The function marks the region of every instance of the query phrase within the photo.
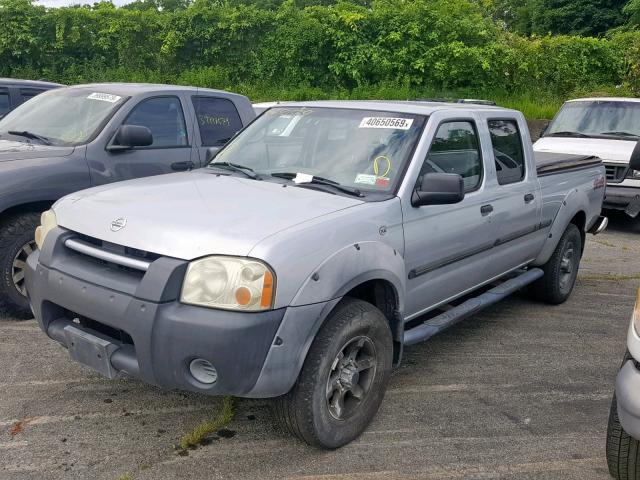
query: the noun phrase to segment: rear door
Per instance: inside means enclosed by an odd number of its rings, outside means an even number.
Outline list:
[[[197,160],[201,166],[205,166],[208,150],[214,152],[218,150],[228,142],[237,132],[243,128],[243,123],[234,102],[229,99],[207,95],[193,95],[191,98],[192,105],[194,112],[196,128],[195,130],[198,137],[197,152]]]
[[[531,149],[525,149],[524,141],[529,142],[526,124],[515,117],[487,117],[485,125],[488,131],[491,150],[489,154],[495,171],[494,198],[491,202],[493,227],[495,248],[491,252],[488,268],[492,276],[499,275],[531,261],[535,258],[544,240],[544,233],[540,228],[541,200],[534,160],[531,156]]]
[[[94,155],[107,156],[104,163],[112,171],[108,172],[95,172],[93,176],[97,184],[169,173],[187,169],[191,158],[191,140],[187,130],[183,105],[179,95],[163,95],[146,98],[133,107],[121,124],[126,125],[137,125],[149,128],[153,137],[152,145],[145,147],[137,147],[122,151],[110,151],[104,150],[104,146],[94,142],[91,146],[91,150],[87,155],[90,160]]]
[[[407,274],[406,320],[413,318],[433,307],[457,296],[485,281],[486,252],[493,247],[490,212],[486,212],[485,205],[490,203],[493,192],[487,188],[486,159],[482,156],[476,118],[472,116],[453,119],[436,112],[430,120],[425,136],[433,136],[428,152],[422,161],[415,183],[410,180],[412,190],[420,181],[422,175],[432,172],[457,173],[463,177],[466,193],[464,201],[451,205],[430,205],[419,207],[411,206],[410,195],[403,195],[403,217],[405,237],[405,258]]]

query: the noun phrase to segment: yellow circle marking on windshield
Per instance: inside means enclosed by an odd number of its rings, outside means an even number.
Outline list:
[[[392,167],[392,163],[390,159],[386,156],[385,155],[381,155],[381,156],[376,157],[373,162],[373,166],[374,174],[381,177],[386,177],[390,171]],[[384,173],[380,174],[380,171],[379,162],[381,159],[385,160],[387,164],[387,167]]]

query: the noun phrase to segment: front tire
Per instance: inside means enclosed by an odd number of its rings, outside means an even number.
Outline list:
[[[565,302],[571,294],[576,281],[582,252],[582,236],[575,224],[569,224],[562,236],[551,257],[546,264],[542,266],[545,275],[531,285],[530,291],[535,298],[551,304],[560,304]]]
[[[622,427],[619,421],[617,410],[617,403],[615,393],[611,404],[607,432],[606,455],[609,472],[616,480],[640,480],[640,442],[626,433]]]
[[[39,222],[40,214],[32,212],[9,216],[0,225],[0,270],[2,277],[0,284],[0,306],[10,315],[18,319],[26,319],[32,317],[26,294],[24,283],[24,270],[26,266],[26,258],[35,248],[34,233]]]
[[[290,392],[275,400],[275,413],[280,422],[292,433],[310,445],[326,449],[338,448],[354,440],[366,429],[378,410],[384,396],[392,368],[393,350],[392,337],[388,322],[380,310],[368,303],[357,299],[345,298],[338,304],[314,339],[296,383]]]

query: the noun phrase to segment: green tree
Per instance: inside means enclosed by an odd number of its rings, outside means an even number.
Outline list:
[[[625,19],[622,11],[627,1],[623,0],[530,0],[529,13],[531,17],[531,32],[544,35],[549,33],[590,36],[597,36],[602,35],[612,28],[622,25]]]
[[[633,25],[640,25],[640,0],[631,0],[624,6],[623,13],[629,17],[629,23]]]

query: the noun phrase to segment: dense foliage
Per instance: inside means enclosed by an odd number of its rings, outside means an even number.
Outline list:
[[[566,36],[519,36],[486,11],[497,8],[495,1],[449,0],[382,0],[358,1],[288,0],[194,0],[142,0],[120,9],[105,1],[91,6],[47,9],[28,0],[0,0],[0,76],[43,78],[69,83],[121,80],[183,83],[239,90],[259,98],[350,96],[410,97],[447,92],[490,95],[491,91],[505,95],[530,91],[533,99],[544,94],[557,97],[579,90],[613,89],[620,84],[628,92],[640,91],[640,35],[628,30],[605,38]],[[560,0],[535,0],[560,4]]]
[[[481,0],[484,7],[493,14],[495,18],[501,20],[513,30],[522,34],[536,34],[540,35],[555,34],[584,35],[598,36],[604,34],[611,29],[623,25],[627,20],[626,15],[632,15],[631,10],[625,11],[627,4],[640,3],[636,0],[580,0]]]

